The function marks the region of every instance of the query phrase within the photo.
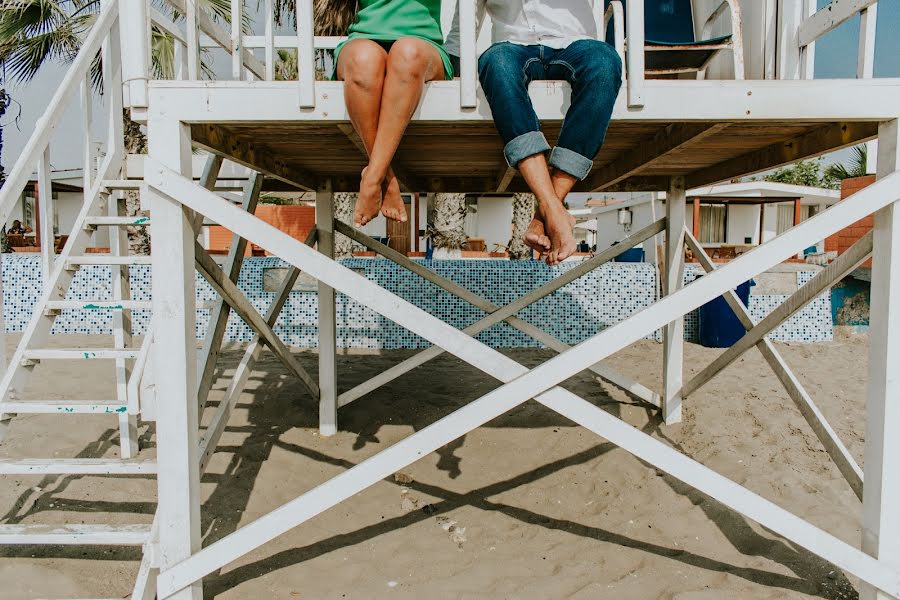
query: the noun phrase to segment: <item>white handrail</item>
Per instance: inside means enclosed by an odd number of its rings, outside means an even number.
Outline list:
[[[42,116],[37,121],[34,134],[30,138],[11,171],[0,193],[0,223],[6,223],[14,206],[17,202],[26,185],[34,167],[42,156],[69,103],[80,97],[78,87],[88,74],[96,55],[100,50],[118,15],[118,5],[111,1],[98,15],[97,19],[72,64],[55,92]]]
[[[639,108],[644,106],[643,91],[645,72],[645,42],[644,19],[644,0],[631,0],[626,4],[627,52],[626,56],[627,66],[627,103],[629,107]]]

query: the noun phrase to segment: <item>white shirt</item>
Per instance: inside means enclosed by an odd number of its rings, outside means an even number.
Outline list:
[[[476,33],[480,30],[486,10],[492,21],[492,43],[507,41],[522,45],[542,45],[561,50],[577,40],[597,38],[597,28],[592,5],[602,0],[476,0]],[[451,30],[445,42],[445,49],[450,55],[459,56],[459,9],[457,5]]]

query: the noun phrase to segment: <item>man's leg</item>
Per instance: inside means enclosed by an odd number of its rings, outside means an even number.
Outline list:
[[[552,221],[552,236],[539,241],[526,233],[526,243],[542,252],[548,252],[548,263],[553,264],[574,252],[574,238],[568,224],[570,217],[553,189],[545,154],[550,148],[540,129],[540,124],[528,96],[527,85],[532,79],[544,77],[540,46],[523,46],[504,42],[492,45],[479,59],[479,76],[483,90],[491,107],[497,129],[506,144],[504,154],[508,164],[517,168],[537,198],[538,211]]]
[[[554,79],[566,79],[572,87],[572,101],[564,121],[557,145],[552,151],[549,162],[553,170],[553,185],[560,198],[564,198],[578,180],[582,180],[589,174],[594,156],[598,153],[603,143],[621,83],[622,67],[621,60],[612,45],[596,40],[580,40],[557,52],[548,62],[548,75]]]

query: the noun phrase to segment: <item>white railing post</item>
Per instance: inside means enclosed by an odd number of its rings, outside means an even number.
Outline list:
[[[643,93],[645,69],[645,42],[644,19],[644,0],[630,0],[626,6],[627,17],[626,22],[627,37],[626,41],[627,47],[627,102],[629,107],[644,107]]]
[[[477,76],[476,51],[477,40],[476,7],[475,0],[459,0],[460,46],[460,108],[474,108],[476,104]]]
[[[122,33],[121,53],[122,69],[124,85],[123,87],[126,98],[126,107],[146,108],[148,104],[147,86],[150,75],[150,39],[149,0],[118,0],[120,29]]]
[[[666,297],[683,288],[686,201],[685,178],[680,176],[671,177],[666,199],[665,273],[664,288]],[[667,426],[682,421],[683,358],[684,350],[684,319],[682,315],[666,325],[663,332],[663,379],[664,391],[662,403],[662,416]]]
[[[41,261],[43,284],[45,291],[49,285],[54,259],[54,235],[52,187],[50,157],[50,147],[48,143],[38,163],[37,190],[35,197],[38,207],[38,211]]]
[[[871,308],[867,405],[864,463],[863,518],[862,550],[896,569],[900,567],[900,472],[894,462],[900,453],[900,378],[896,374],[900,353],[900,280],[900,206],[895,202],[875,213],[873,257],[871,284]],[[896,119],[881,125],[879,131],[879,178],[887,177],[900,169],[900,128]],[[864,583],[859,597],[864,600],[887,600],[889,596]]]
[[[862,79],[869,79],[874,77],[874,65],[876,30],[877,14],[877,4],[873,4],[860,12],[860,27],[858,53],[857,78]],[[877,162],[878,148],[877,141],[873,140],[867,143],[867,158],[866,173],[877,173]]]
[[[816,45],[814,41],[806,45],[800,47],[800,71],[799,75],[800,79],[814,79],[815,49]],[[817,4],[815,0],[802,0],[799,4],[802,4],[802,10],[803,20],[807,19],[816,13]],[[798,41],[799,39],[799,25],[798,27]]]
[[[296,0],[298,47],[298,73],[301,108],[315,108],[315,52],[313,4],[313,0]]]
[[[265,0],[264,14],[265,26],[264,36],[265,38],[265,77],[267,81],[271,81],[275,79],[275,61],[274,38],[274,9],[273,0]]]
[[[200,9],[197,4],[198,0],[185,0],[186,39],[187,53],[187,75],[189,80],[198,80],[200,77],[200,46],[199,13]]]
[[[242,41],[243,0],[231,0],[231,44],[232,74],[235,80],[243,80]]]
[[[777,63],[777,78],[783,80],[801,78],[801,50],[799,38],[799,30],[804,14],[804,0],[794,0],[786,2],[778,2],[779,13],[778,18],[779,23],[777,41],[778,56]]]

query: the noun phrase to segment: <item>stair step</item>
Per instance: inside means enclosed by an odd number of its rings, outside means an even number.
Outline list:
[[[151,264],[151,256],[120,256],[108,254],[87,254],[89,255],[71,256],[66,260],[66,269],[70,270],[76,266],[89,265],[147,265]]]
[[[102,186],[110,190],[140,190],[145,183],[141,180],[102,180]]]
[[[65,474],[96,475],[114,474],[120,475],[155,474],[157,470],[156,460],[127,460],[111,458],[93,459],[68,459],[0,459],[0,475],[61,475]]]
[[[143,310],[148,310],[152,308],[152,301],[118,300],[102,300],[98,301],[80,300],[63,300],[59,301],[48,301],[45,305],[45,310]]]
[[[44,349],[38,349],[24,350],[23,355],[25,360],[80,360],[103,359],[133,359],[137,358],[140,348],[126,348],[122,349],[110,348],[46,348]]]
[[[148,226],[151,224],[150,217],[142,216],[96,216],[85,219],[85,225],[94,227],[105,226]]]
[[[115,400],[70,400],[61,399],[57,400],[29,400],[0,403],[0,414],[117,414],[126,413],[128,409],[127,405]]]
[[[140,546],[149,540],[151,525],[81,525],[73,525],[2,524],[0,528],[0,545],[38,544],[43,545],[111,545]]]

